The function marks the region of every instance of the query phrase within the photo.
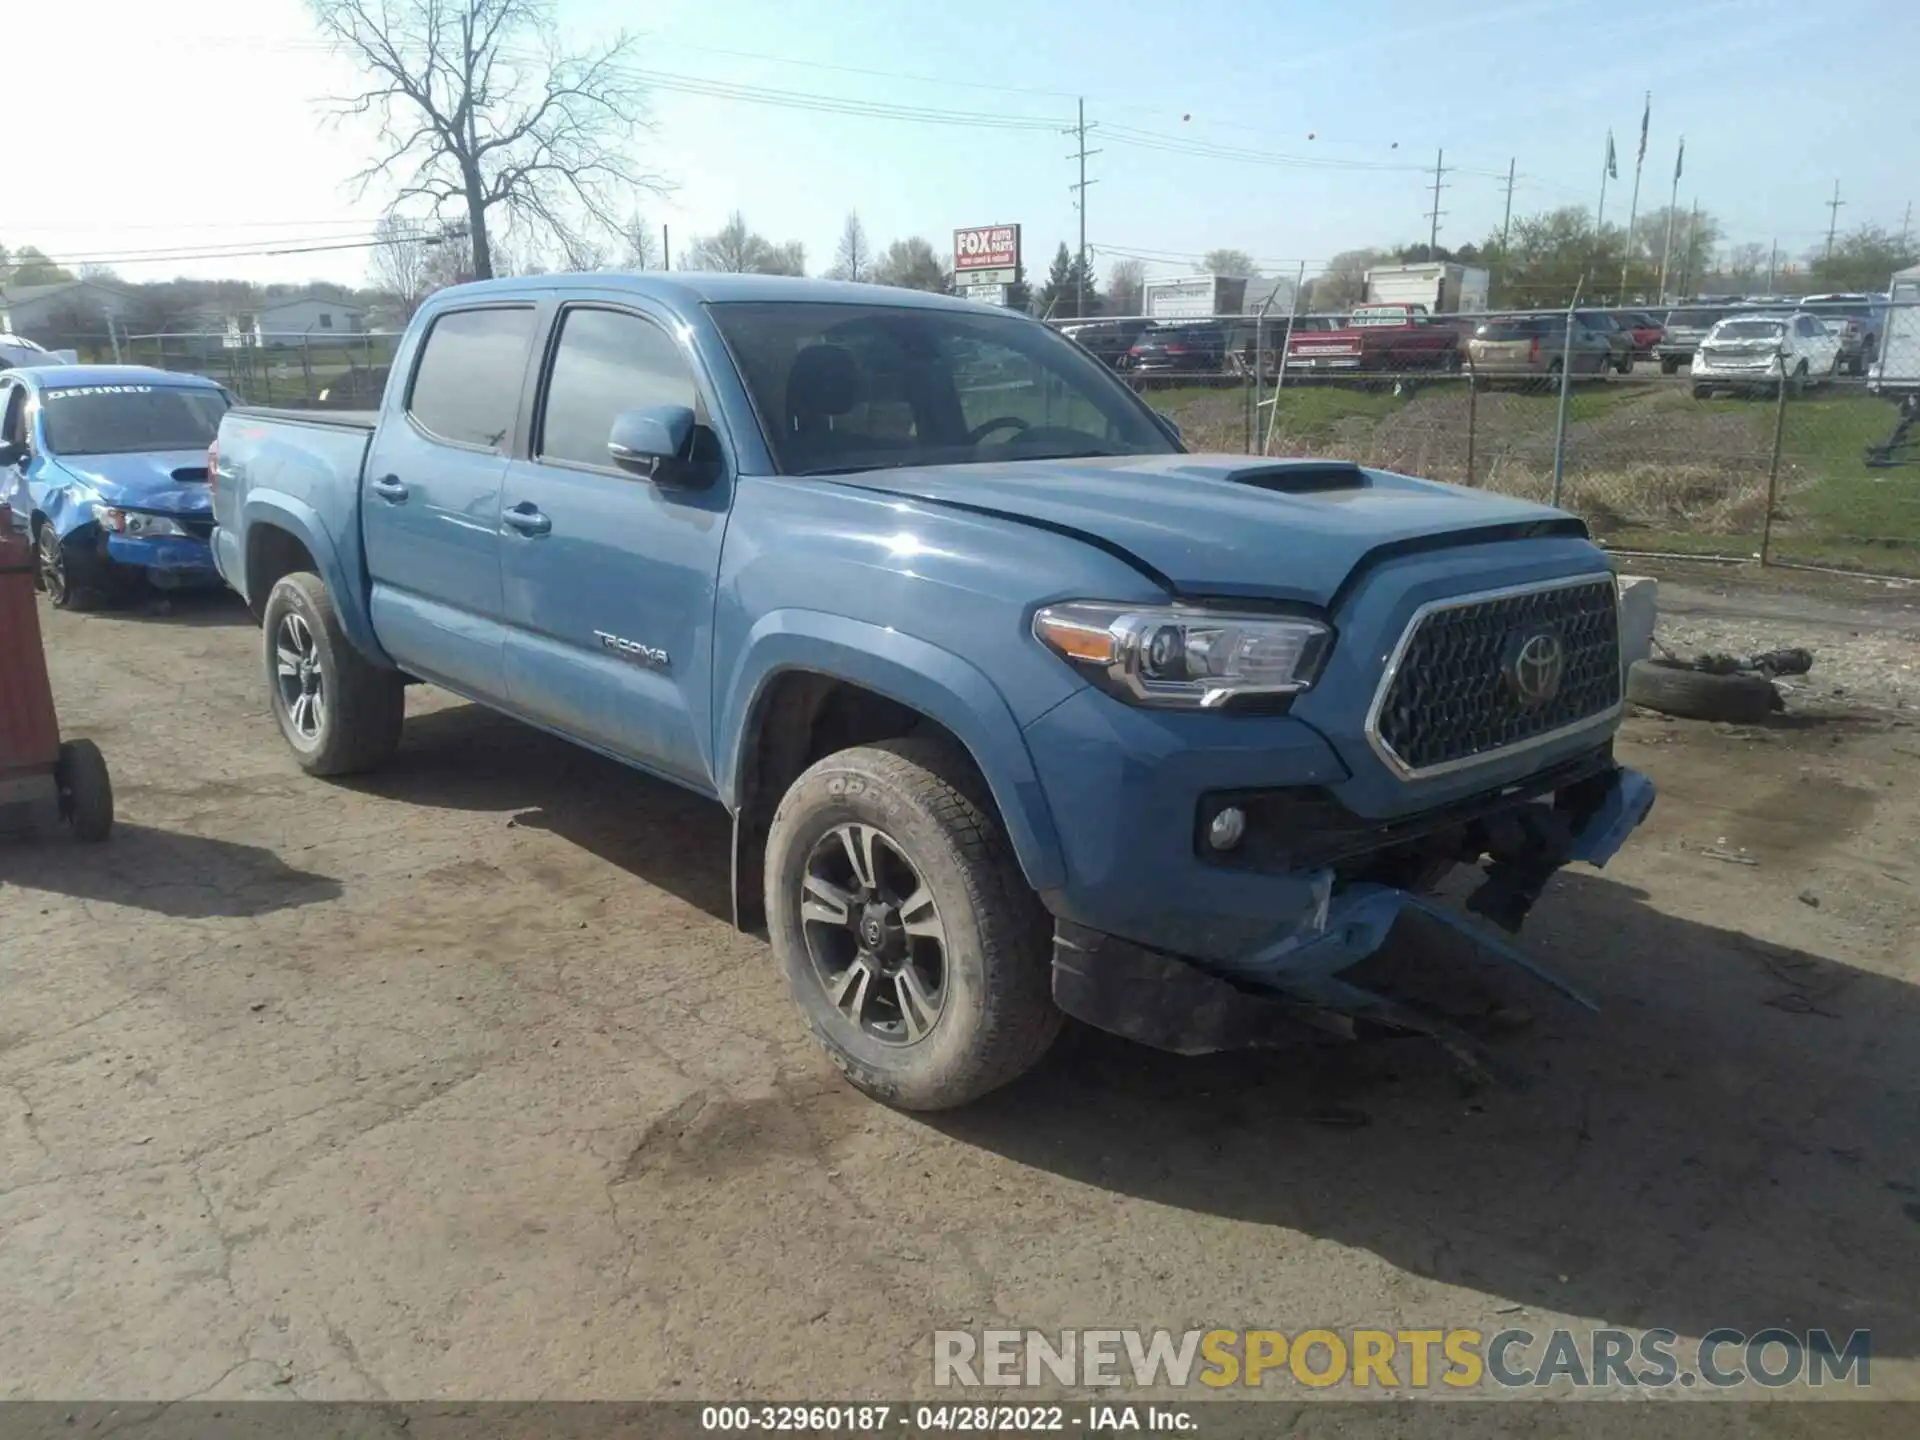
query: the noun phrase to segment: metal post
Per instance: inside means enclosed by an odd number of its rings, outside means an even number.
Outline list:
[[[1646,95],[1641,137],[1637,155],[1628,222],[1624,247],[1620,287],[1615,303],[1626,304],[1629,278],[1629,268],[1634,249],[1633,231],[1637,215],[1637,202],[1646,148],[1647,128],[1650,116],[1650,90]]]
[[[1469,354],[1467,358],[1468,372],[1468,413],[1465,486],[1471,488],[1475,481],[1475,449],[1477,425],[1477,371]]]
[[[1440,209],[1440,193],[1442,189],[1444,150],[1437,151],[1433,188],[1433,208],[1430,214],[1430,232],[1428,262],[1437,262],[1437,240],[1438,222],[1442,213]]]
[[[1681,175],[1684,152],[1684,135],[1679,144],[1668,210],[1659,279],[1660,299],[1664,302],[1667,297],[1667,286],[1671,248],[1677,203],[1677,189]]]
[[[671,271],[670,235],[669,226],[663,222],[662,229],[663,263],[662,267],[664,271]]]
[[[1826,203],[1830,211],[1830,223],[1826,241],[1825,254],[1823,265],[1830,268],[1837,224],[1837,213],[1839,208],[1846,203],[1840,199],[1840,181],[1836,179],[1834,187],[1834,198]]]
[[[1298,299],[1304,280],[1305,261],[1301,261],[1297,274],[1293,300],[1290,305],[1287,325],[1281,345],[1279,362],[1276,368],[1275,388],[1261,451],[1262,456],[1270,453],[1279,407],[1280,396],[1294,327],[1294,319],[1298,312]]]
[[[1771,244],[1766,287],[1765,292],[1770,298],[1773,294],[1776,274],[1778,245],[1776,238]]]
[[[1780,374],[1777,388],[1776,409],[1759,560],[1763,567],[1770,563],[1771,534],[1777,495],[1778,478],[1782,451],[1788,382],[1787,377],[1787,359],[1783,343],[1779,361]]]
[[[1557,507],[1561,501],[1563,482],[1565,445],[1571,378],[1572,341],[1576,322],[1575,315],[1584,278],[1577,283],[1573,298],[1566,313],[1566,325],[1555,437],[1551,503]]]

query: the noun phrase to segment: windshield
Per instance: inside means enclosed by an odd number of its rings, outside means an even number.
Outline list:
[[[1142,403],[1101,364],[1045,326],[1010,316],[937,308],[797,302],[714,303],[709,309],[743,379],[781,474],[823,474],[899,467],[1091,456],[1177,453],[1179,448]]]
[[[1715,340],[1754,340],[1774,339],[1783,335],[1784,327],[1781,321],[1757,320],[1728,321],[1719,326],[1714,335]]]
[[[83,455],[168,451],[205,450],[212,441],[230,401],[223,391],[205,386],[104,385],[51,389],[40,392],[46,448],[56,455]]]
[[[1670,313],[1666,324],[1670,327],[1708,329],[1723,318],[1726,312],[1719,310],[1680,310]]]

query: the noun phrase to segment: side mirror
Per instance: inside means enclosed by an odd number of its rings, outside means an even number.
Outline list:
[[[630,409],[616,415],[606,447],[615,466],[646,478],[666,489],[700,489],[713,480],[713,466],[691,459],[696,426],[695,414],[689,407],[668,405]]]
[[[0,441],[0,467],[17,466],[28,457],[28,449],[23,443],[12,441]]]

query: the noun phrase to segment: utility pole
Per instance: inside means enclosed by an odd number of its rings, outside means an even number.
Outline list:
[[[1840,199],[1840,181],[1836,179],[1834,189],[1834,198],[1826,203],[1830,211],[1830,223],[1826,244],[1824,265],[1830,267],[1837,226],[1837,210],[1846,203]]]
[[[1510,158],[1509,170],[1506,182],[1503,216],[1501,247],[1503,256],[1507,247],[1509,235],[1513,194],[1515,186],[1515,158]]]
[[[1078,212],[1078,244],[1076,274],[1076,315],[1084,317],[1086,310],[1086,283],[1088,264],[1086,233],[1086,191],[1091,182],[1086,178],[1086,160],[1102,151],[1087,149],[1086,140],[1089,126],[1085,118],[1083,97],[1077,101],[1077,124],[1069,133],[1077,138],[1077,149],[1066,158],[1078,161],[1078,181],[1069,188],[1075,193]]]
[[[1776,238],[1772,243],[1768,267],[1766,291],[1766,295],[1770,297],[1773,295],[1776,272],[1778,246]]]
[[[1905,207],[1901,232],[1901,248],[1903,252],[1907,251],[1910,241],[1912,218],[1912,203],[1910,200]]]
[[[662,229],[663,261],[663,270],[671,271],[670,235],[669,226],[663,222]]]
[[[1439,220],[1444,213],[1440,208],[1440,193],[1443,188],[1444,162],[1444,149],[1437,151],[1433,185],[1433,209],[1428,213],[1430,221],[1429,262],[1437,260],[1437,237]]]

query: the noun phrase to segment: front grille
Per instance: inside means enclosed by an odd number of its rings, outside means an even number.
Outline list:
[[[210,519],[189,519],[183,518],[177,521],[190,537],[209,541],[214,527],[214,522]]]
[[[1553,586],[1437,603],[1415,615],[1377,698],[1369,728],[1370,739],[1395,769],[1410,776],[1448,770],[1544,739],[1616,710],[1621,701],[1616,583],[1610,575]],[[1542,636],[1557,642],[1561,659],[1557,684],[1545,685],[1542,658],[1553,646],[1527,644]]]

